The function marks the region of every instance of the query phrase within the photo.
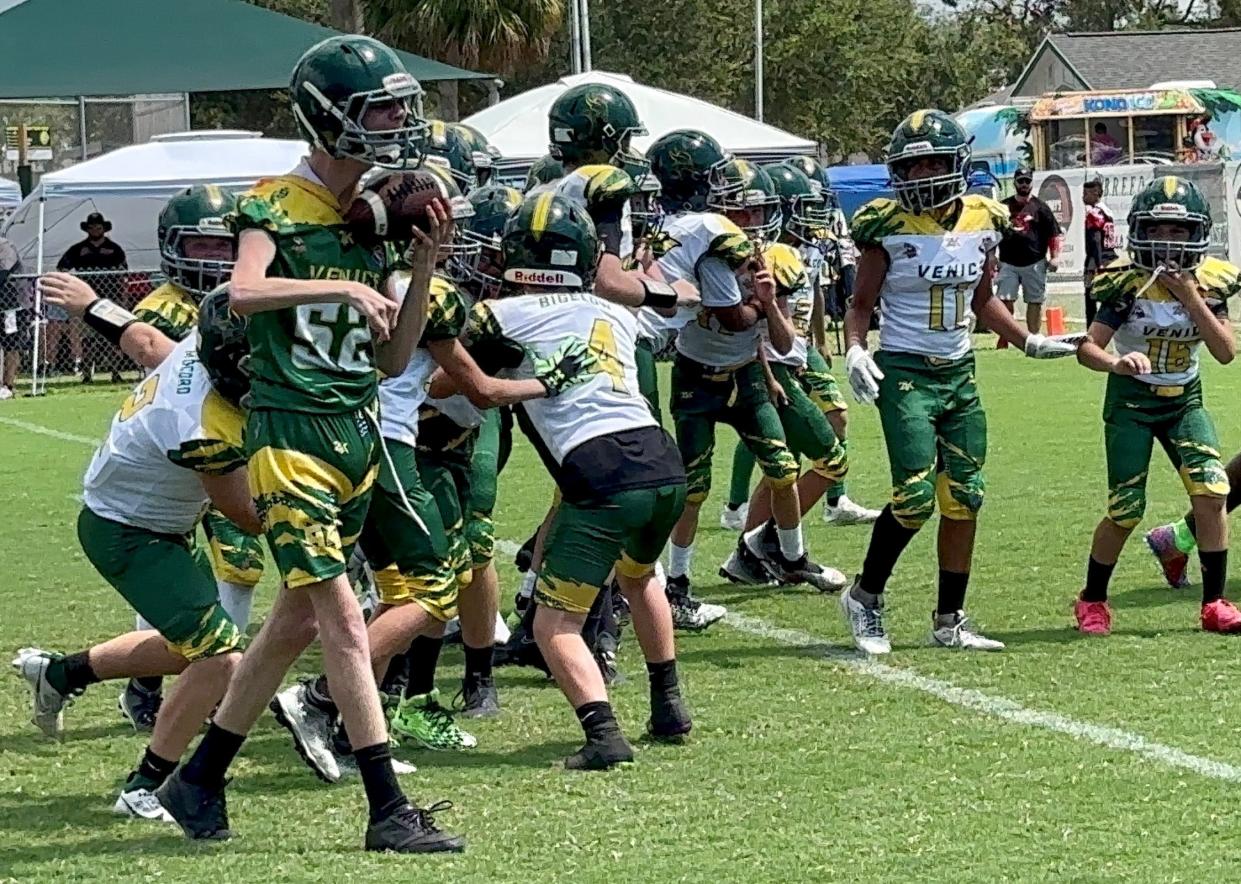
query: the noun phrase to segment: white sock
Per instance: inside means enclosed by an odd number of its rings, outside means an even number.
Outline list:
[[[154,626],[144,619],[141,615],[136,615],[136,629],[140,631],[145,630],[155,630]]]
[[[790,561],[796,561],[804,555],[804,550],[801,526],[799,524],[793,528],[787,529],[777,527],[777,534],[782,555]]]
[[[688,575],[691,567],[694,547],[692,543],[687,546],[680,546],[670,541],[669,546],[669,559],[668,576],[674,578]]]
[[[221,605],[240,631],[244,631],[248,624],[250,616],[253,598],[253,587],[246,586],[218,579],[217,586]]]
[[[533,595],[537,576],[532,569],[523,575],[522,582],[519,592],[522,598],[530,599]]]

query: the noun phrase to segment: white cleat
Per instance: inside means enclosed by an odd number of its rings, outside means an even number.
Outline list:
[[[952,614],[952,621],[941,621],[937,615],[933,615],[933,626],[932,637],[934,642],[943,647],[965,650],[992,651],[1004,650],[1006,646],[1003,642],[987,638],[967,628],[968,620],[960,610]]]
[[[116,800],[112,809],[115,814],[134,819],[139,819],[169,823],[175,823],[174,819],[160,803],[154,792],[144,788],[138,788],[130,791],[122,791]]]
[[[824,502],[823,517],[825,523],[833,525],[844,526],[874,523],[878,518],[881,511],[862,507],[845,496],[841,496],[836,506],[831,506]]]
[[[336,756],[332,749],[332,731],[334,722],[328,714],[310,702],[307,696],[308,684],[304,682],[278,692],[269,705],[278,722],[289,731],[293,738],[295,748],[304,761],[319,778],[329,783],[339,782],[341,774]]]
[[[352,756],[338,756],[337,760],[342,777],[353,777],[359,775],[356,762]],[[398,776],[406,776],[417,772],[417,766],[394,757],[391,760],[393,773]]]
[[[46,671],[55,658],[51,653],[34,647],[28,647],[19,650],[11,664],[17,671],[18,675],[26,681],[32,692],[32,722],[47,736],[57,738],[63,734],[63,709],[73,701],[73,696],[61,694],[46,680]]]
[[[853,597],[852,590],[841,592],[839,599],[839,603],[847,624],[851,632],[855,646],[862,652],[872,655],[880,655],[890,653],[891,645],[882,622],[882,606],[868,607]],[[855,577],[854,586],[858,585]]]
[[[740,531],[744,528],[748,513],[748,502],[735,509],[726,506],[721,512],[720,519],[720,526],[725,529],[735,531]]]

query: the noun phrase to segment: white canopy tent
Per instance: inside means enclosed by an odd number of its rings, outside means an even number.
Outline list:
[[[637,83],[626,75],[597,70],[567,77],[510,98],[471,116],[464,121],[482,131],[502,154],[501,175],[512,175],[548,152],[547,113],[557,97],[569,87],[588,82],[608,83],[620,89],[633,101],[649,135],[635,139],[634,144],[644,149],[656,138],[674,129],[695,128],[712,134],[728,151],[755,160],[775,160],[799,154],[815,154],[815,143],[702,100]]]
[[[0,213],[17,206],[21,203],[22,199],[20,188],[17,182],[4,178],[0,178]]]
[[[258,133],[229,131],[201,131],[159,136],[144,144],[125,147],[43,177],[6,224],[2,231],[17,247],[28,271],[53,266],[70,246],[84,237],[79,225],[90,212],[100,211],[113,225],[110,235],[126,252],[130,268],[151,269],[160,266],[155,222],[170,194],[196,183],[210,183],[233,189],[245,189],[260,178],[290,171],[309,150],[305,142],[262,138]]]

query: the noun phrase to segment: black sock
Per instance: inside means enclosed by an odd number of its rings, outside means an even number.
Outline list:
[[[1191,535],[1196,539],[1196,521],[1192,511],[1185,516],[1186,525]]]
[[[1088,563],[1086,586],[1081,595],[1082,601],[1097,602],[1106,602],[1108,597],[1108,585],[1116,564],[1102,564],[1090,556]]]
[[[840,500],[843,495],[836,493],[829,493],[826,498],[827,505],[833,507],[838,506]]]
[[[937,615],[944,615],[951,614],[962,609],[970,576],[969,572],[961,573],[939,569]]]
[[[443,643],[443,637],[436,638],[420,635],[412,642],[409,654],[409,678],[405,692],[406,697],[420,696],[430,693],[435,687],[434,681],[439,658]]]
[[[1203,606],[1223,597],[1226,579],[1228,550],[1224,550],[1208,552],[1200,549],[1198,552],[1201,566],[1203,591],[1202,600]]]
[[[64,695],[77,694],[91,684],[101,682],[89,665],[89,651],[81,651],[64,657],[50,665],[47,670],[46,677],[51,686]]]
[[[482,648],[475,648],[464,643],[465,665],[466,679],[474,681],[492,678],[494,646],[488,645]]]
[[[576,708],[575,712],[583,729],[587,740],[603,740],[620,733],[620,729],[611,706],[607,701],[587,702]]]
[[[307,686],[306,699],[313,706],[333,717],[338,714],[338,710],[331,696],[326,675],[321,674]]]
[[[663,695],[674,693],[679,693],[679,685],[675,658],[667,661],[653,663],[648,661],[646,664],[652,696]]]
[[[392,755],[387,741],[354,750],[353,754],[364,786],[370,810],[370,821],[374,823],[386,818],[393,812],[408,802],[397,781],[392,765]]]
[[[149,676],[151,677],[135,678],[131,680],[148,693],[156,693],[162,690],[163,676]]]
[[[169,760],[156,755],[148,746],[135,772],[137,776],[149,781],[157,786],[162,784],[175,768],[178,760]]]
[[[865,591],[877,595],[883,592],[899,557],[916,534],[918,530],[904,527],[896,519],[891,510],[891,506],[887,505],[883,509],[874,526],[860,577],[861,588]]]
[[[247,737],[226,730],[212,722],[191,758],[182,768],[181,776],[187,782],[210,788],[218,788],[222,787],[228,769]]]

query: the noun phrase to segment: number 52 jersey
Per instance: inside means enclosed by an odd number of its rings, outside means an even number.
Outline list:
[[[1009,211],[999,202],[974,194],[962,197],[954,216],[938,219],[930,213],[911,213],[892,199],[875,199],[857,211],[851,227],[853,239],[860,248],[883,248],[890,264],[880,293],[880,349],[950,359],[963,358],[970,350],[971,305],[974,291],[986,270],[988,253],[1010,232]]]
[[[191,336],[176,346],[167,358],[136,387],[114,417],[107,437],[97,450],[84,477],[84,502],[89,509],[102,518],[163,534],[183,535],[192,532],[209,501],[197,474],[225,474],[246,465],[243,443],[244,413],[215,392],[196,353],[196,336]]]

